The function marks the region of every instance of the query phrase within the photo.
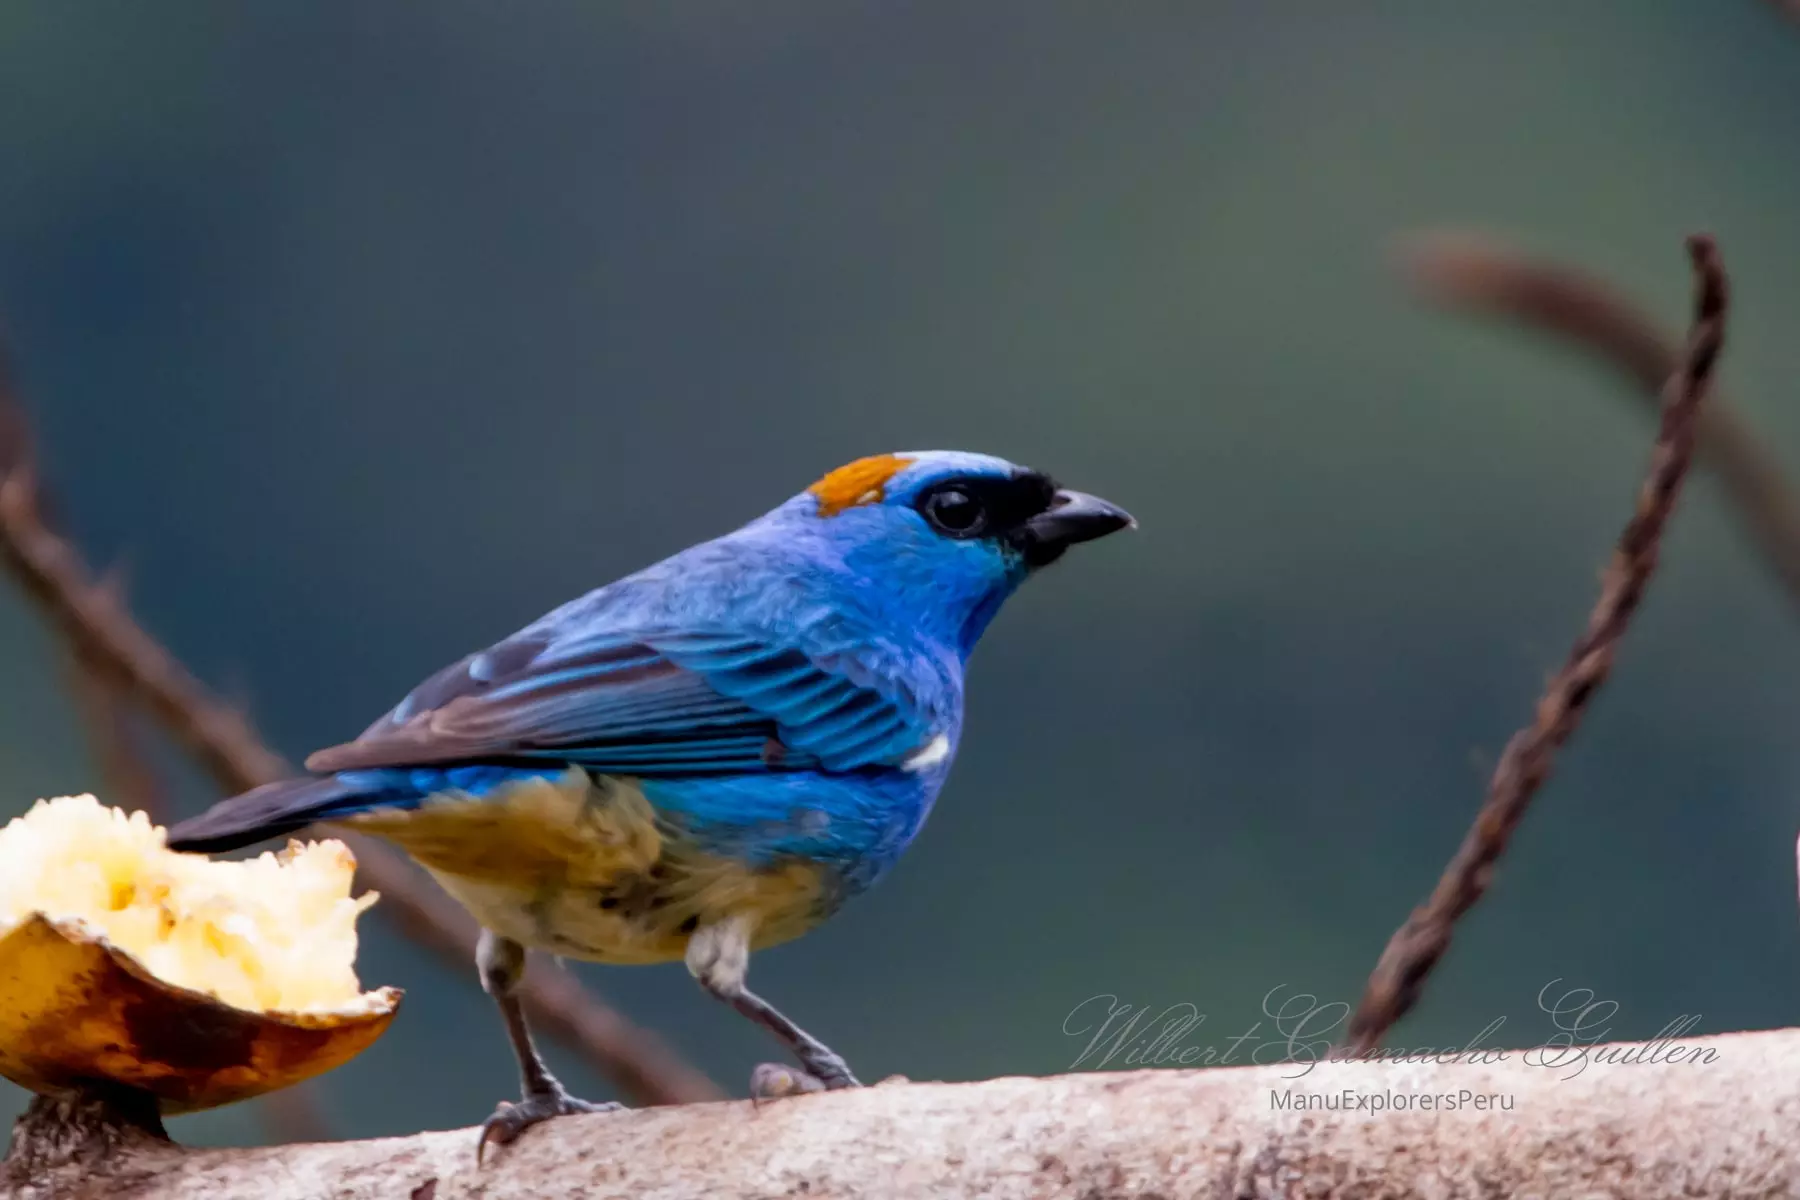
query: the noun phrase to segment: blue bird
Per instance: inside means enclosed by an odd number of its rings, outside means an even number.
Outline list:
[[[527,949],[618,965],[683,960],[702,987],[781,1039],[804,1071],[760,1067],[753,1090],[766,1094],[857,1085],[845,1061],[745,986],[750,952],[800,936],[883,875],[918,833],[949,771],[961,738],[965,663],[986,627],[1018,584],[1070,547],[1135,524],[1123,509],[993,456],[938,451],[871,456],[839,468],[757,520],[565,604],[520,631],[435,673],[355,740],[311,755],[306,778],[274,783],[222,802],[171,831],[174,849],[223,852],[324,822],[382,836],[405,850],[481,923],[480,978],[500,1009],[522,1070],[523,1101],[502,1107],[485,1123],[480,1144],[509,1142],[530,1125],[561,1114],[609,1109],[573,1098],[549,1072],[533,1045],[515,994]]]

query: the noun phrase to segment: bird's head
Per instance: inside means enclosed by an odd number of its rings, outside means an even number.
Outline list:
[[[856,460],[825,475],[770,515],[789,535],[827,550],[885,606],[933,628],[966,654],[1006,598],[1031,573],[1058,560],[1069,547],[1136,525],[1126,511],[1094,496],[1064,488],[1048,475],[990,456],[951,450],[877,455]]]

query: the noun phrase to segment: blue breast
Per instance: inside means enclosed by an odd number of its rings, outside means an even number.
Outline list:
[[[640,786],[656,810],[711,853],[769,866],[784,859],[803,859],[828,866],[846,895],[866,889],[889,869],[921,829],[946,772],[935,768],[914,773],[890,768],[844,775],[800,773],[755,777],[644,780]]]

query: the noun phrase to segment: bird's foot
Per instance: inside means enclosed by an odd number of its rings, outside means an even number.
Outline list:
[[[796,1095],[826,1090],[826,1084],[815,1076],[795,1066],[773,1063],[758,1064],[751,1074],[749,1091],[752,1100],[758,1103]]]
[[[759,1102],[826,1090],[837,1090],[861,1086],[842,1058],[834,1054],[826,1056],[813,1056],[804,1068],[787,1064],[765,1063],[755,1068],[751,1075],[750,1090],[752,1099]]]
[[[477,1149],[478,1166],[489,1144],[504,1145],[513,1141],[530,1127],[560,1116],[589,1113],[603,1113],[621,1110],[624,1106],[616,1102],[589,1102],[570,1095],[558,1085],[551,1090],[529,1094],[517,1103],[503,1102],[484,1123]]]

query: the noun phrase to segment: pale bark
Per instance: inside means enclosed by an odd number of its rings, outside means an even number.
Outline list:
[[[132,1137],[68,1137],[23,1167],[10,1195],[20,1198],[331,1200],[545,1200],[556,1197],[1188,1197],[1543,1197],[1548,1198],[1775,1197],[1800,1193],[1800,1029],[1683,1040],[1686,1061],[1543,1064],[1542,1052],[1513,1052],[1496,1064],[1326,1063],[1297,1079],[1296,1065],[1002,1079],[970,1084],[893,1083],[856,1091],[800,1096],[766,1104],[716,1103],[560,1119],[476,1164],[473,1129],[396,1139],[239,1150],[185,1150]],[[1375,1112],[1283,1109],[1275,1097],[1341,1095],[1489,1094],[1510,1097],[1512,1106]],[[1709,1061],[1692,1061],[1695,1046],[1711,1052]]]

